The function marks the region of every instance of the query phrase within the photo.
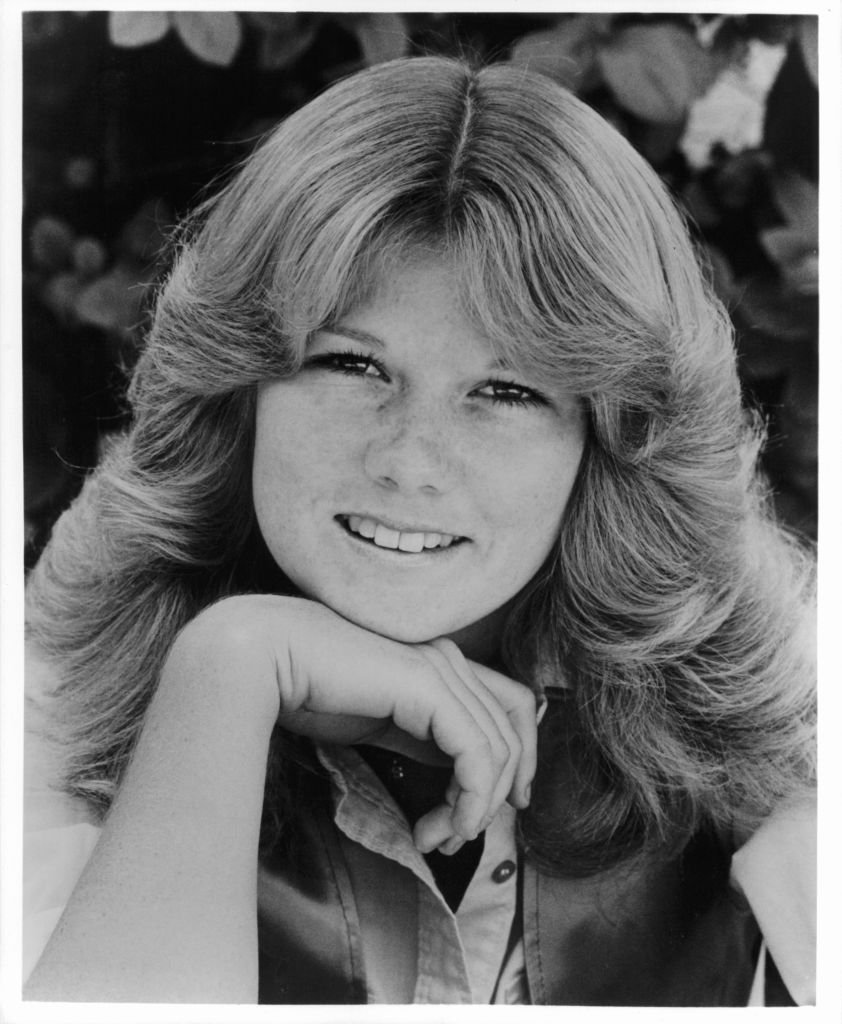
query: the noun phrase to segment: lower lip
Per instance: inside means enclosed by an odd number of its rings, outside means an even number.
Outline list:
[[[421,565],[453,557],[459,549],[469,542],[465,541],[454,542],[446,548],[430,548],[417,552],[406,552],[399,549],[381,547],[361,536],[350,531],[341,521],[337,520],[337,526],[345,537],[354,544],[355,549],[376,556],[387,558],[391,561],[409,565]]]

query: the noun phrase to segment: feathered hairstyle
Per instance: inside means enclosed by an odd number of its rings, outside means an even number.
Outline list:
[[[528,853],[549,870],[590,871],[642,850],[676,850],[702,828],[721,835],[749,827],[814,776],[810,559],[772,523],[755,476],[759,434],[742,409],[729,321],[705,285],[684,225],[657,177],[626,141],[586,105],[547,79],[504,64],[475,69],[455,60],[420,58],[381,65],[341,82],[280,124],[215,197],[201,206],[179,234],[172,271],[160,289],[146,346],[129,387],[134,425],[112,448],[58,526],[28,585],[30,635],[60,672],[54,720],[68,751],[65,787],[105,809],[121,777],[174,635],[200,609],[223,595],[259,588],[266,553],[256,535],[249,487],[255,388],[262,381],[296,372],[308,335],[363,299],[397,260],[430,253],[448,257],[470,319],[511,364],[581,395],[589,420],[587,447],[555,552],[510,615],[504,646],[508,666],[518,677],[559,697],[541,731],[541,764],[532,806],[521,818],[521,839]]]

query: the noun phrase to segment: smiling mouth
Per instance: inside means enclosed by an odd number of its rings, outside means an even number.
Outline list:
[[[372,518],[354,515],[340,515],[335,518],[349,534],[380,548],[407,553],[433,553],[445,550],[466,542],[467,538],[440,532],[396,530]]]

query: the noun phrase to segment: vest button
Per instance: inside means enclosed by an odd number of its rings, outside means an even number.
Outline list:
[[[496,867],[492,873],[492,880],[496,883],[503,883],[513,876],[516,870],[516,866],[514,862],[510,860],[505,860]]]

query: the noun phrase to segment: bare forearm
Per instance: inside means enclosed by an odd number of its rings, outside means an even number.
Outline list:
[[[403,645],[362,629],[315,602],[269,595],[246,595],[225,600],[201,613],[177,639],[148,713],[139,745],[96,850],[28,987],[27,998],[159,1001],[254,1001],[257,993],[256,902],[257,847],[269,740],[278,717],[285,728],[316,739],[344,743],[387,741],[433,747],[453,763],[452,797],[416,823],[416,841],[423,850],[474,836],[505,799],[526,807],[536,754],[535,700],[526,688],[482,666],[470,666],[453,644]]]
[[[90,862],[25,992],[27,999],[255,1002],[257,991],[256,904],[256,859],[268,743],[277,710],[277,696],[268,685],[254,686],[251,666],[176,645],[152,702],[136,753]]]

